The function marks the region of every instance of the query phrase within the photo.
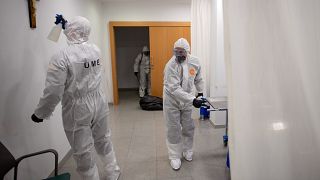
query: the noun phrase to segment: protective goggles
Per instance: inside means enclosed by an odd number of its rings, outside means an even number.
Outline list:
[[[186,58],[187,54],[187,51],[183,49],[179,49],[175,48],[173,51],[174,55],[177,56],[185,56]]]

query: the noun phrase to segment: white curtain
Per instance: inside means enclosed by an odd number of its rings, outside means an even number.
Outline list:
[[[215,0],[192,0],[191,7],[191,53],[199,58],[202,68],[202,75],[205,81],[205,86],[204,93],[208,96],[210,96],[210,80],[212,80],[210,72],[210,69],[213,64],[213,56],[217,52],[213,52],[215,44],[216,39],[215,26],[216,28],[215,14],[214,12]]]
[[[224,0],[225,35],[225,44],[230,105],[229,127],[231,166],[231,175],[233,180],[300,180],[304,179],[313,180],[320,180],[320,55],[320,0],[292,0],[288,1],[282,0],[240,0]]]
[[[199,57],[202,68],[202,74],[205,80],[205,92],[206,96],[216,97],[227,96],[227,88],[225,67],[224,54],[224,42],[223,21],[222,0],[192,0],[191,11],[191,42],[192,54]]]

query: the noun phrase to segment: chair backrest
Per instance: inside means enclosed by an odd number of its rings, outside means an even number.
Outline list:
[[[4,176],[15,166],[16,162],[16,161],[14,157],[6,147],[0,142],[0,180],[4,179]]]

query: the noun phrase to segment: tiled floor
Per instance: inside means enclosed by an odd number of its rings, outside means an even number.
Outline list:
[[[165,123],[163,117],[162,111],[154,112],[144,111],[140,110],[137,95],[133,92],[120,92],[120,102],[119,106],[110,106],[110,120],[109,124],[112,130],[112,138],[116,154],[121,170],[120,180],[211,180],[230,180],[229,170],[225,166],[226,149],[223,145],[222,138],[225,129],[214,129],[208,121],[199,121],[197,109],[192,115],[195,120],[196,128],[194,142],[194,157],[192,162],[182,161],[182,167],[178,172],[171,169],[167,155],[167,151],[165,141]],[[72,180],[76,180],[80,179],[75,170],[76,168],[74,160],[72,157],[61,167],[60,172],[70,172]],[[98,159],[98,169],[102,167]]]

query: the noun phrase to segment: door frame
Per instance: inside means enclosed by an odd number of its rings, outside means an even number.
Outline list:
[[[110,47],[111,56],[112,70],[112,74],[113,94],[113,104],[118,106],[119,102],[118,84],[117,77],[116,51],[115,34],[115,30],[113,30],[117,27],[191,27],[191,23],[189,22],[173,22],[169,21],[165,22],[149,21],[110,21],[109,24]]]

